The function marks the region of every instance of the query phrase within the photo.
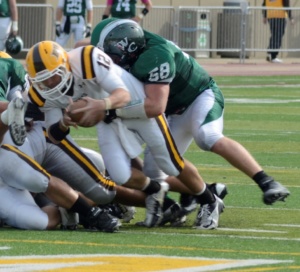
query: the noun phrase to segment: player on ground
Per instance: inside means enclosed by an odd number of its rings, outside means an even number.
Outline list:
[[[161,208],[164,195],[167,190],[164,182],[159,183],[145,176],[141,171],[130,167],[130,160],[138,156],[142,152],[140,140],[146,142],[157,164],[169,175],[176,176],[192,191],[201,204],[213,207],[213,211],[210,215],[199,218],[199,228],[210,229],[217,227],[220,213],[224,206],[221,200],[213,195],[206,187],[196,168],[187,161],[182,159],[177,150],[163,115],[159,115],[155,118],[148,118],[146,109],[143,102],[146,98],[143,85],[124,70],[113,64],[110,58],[100,50],[92,46],[78,48],[67,53],[58,44],[48,41],[44,41],[35,45],[29,50],[26,60],[29,76],[34,88],[31,89],[30,97],[45,113],[46,123],[49,134],[57,142],[61,141],[69,132],[69,126],[76,125],[67,114],[63,115],[62,110],[67,109],[67,113],[72,113],[70,102],[70,98],[75,101],[81,98],[87,103],[85,107],[73,111],[73,113],[85,112],[78,123],[84,126],[90,126],[97,125],[99,146],[109,174],[119,184],[142,190],[147,194],[147,213],[145,225],[149,227],[157,225],[161,219]],[[98,122],[104,118],[104,110],[109,110],[109,115],[105,117],[105,122]]]

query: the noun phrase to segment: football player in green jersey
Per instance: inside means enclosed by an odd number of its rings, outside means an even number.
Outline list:
[[[135,0],[107,0],[107,5],[103,14],[102,19],[107,19],[110,15],[115,18],[130,19],[131,19],[137,22],[140,22],[143,18],[150,10],[152,6],[152,4],[151,0],[141,0],[141,1],[144,5],[144,7],[140,14],[136,16],[136,5],[137,1]]]
[[[94,28],[91,38],[91,44],[100,48],[110,55],[115,62],[127,70],[145,84],[145,91],[148,95],[146,107],[148,116],[155,116],[163,112],[167,114],[171,130],[176,143],[181,153],[183,155],[193,140],[201,149],[213,152],[221,156],[231,164],[256,182],[262,191],[264,204],[270,205],[277,201],[282,201],[291,194],[285,187],[264,172],[262,168],[247,150],[239,143],[223,134],[224,99],[221,91],[212,77],[198,64],[196,60],[184,52],[176,45],[160,36],[142,29],[139,25],[131,20],[110,18],[102,21]]]
[[[18,32],[18,12],[16,4],[16,0],[3,0],[1,1],[0,2],[0,49],[1,51],[5,50],[5,43],[10,34],[14,36],[16,36]]]
[[[80,40],[91,35],[91,31],[93,15],[93,4],[92,0],[79,0],[75,1],[59,0],[58,5],[56,11],[56,21],[55,25],[56,33],[56,42],[62,46],[66,45],[70,37],[71,33],[75,34],[74,35],[75,42]]]

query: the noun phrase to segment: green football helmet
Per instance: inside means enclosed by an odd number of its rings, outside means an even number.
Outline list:
[[[17,54],[22,51],[23,47],[23,41],[20,36],[16,36],[10,35],[12,36],[9,36],[5,43],[6,51],[7,53],[12,54],[12,55]]]
[[[124,68],[129,69],[133,64],[139,56],[145,47],[146,43],[143,30],[137,23],[132,20],[125,19],[121,20],[115,20],[106,25],[101,31],[97,46],[111,57],[115,63]]]

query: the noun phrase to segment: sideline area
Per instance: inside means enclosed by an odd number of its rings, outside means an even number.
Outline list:
[[[246,59],[244,63],[240,63],[240,60],[237,58],[202,58],[196,60],[213,76],[263,76],[296,75],[300,75],[300,59],[296,58],[290,59],[283,59],[283,63],[272,63],[268,62],[264,59]]]

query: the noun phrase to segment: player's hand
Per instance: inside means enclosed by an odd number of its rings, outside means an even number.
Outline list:
[[[86,38],[90,37],[91,35],[91,26],[86,26],[85,37]]]
[[[82,115],[77,123],[80,126],[87,127],[91,127],[95,125],[99,122],[103,120],[105,117],[105,104],[103,100],[94,99],[89,97],[84,97],[80,99],[84,101],[86,101],[85,106],[72,110],[72,114],[75,115],[81,113],[82,113]]]
[[[61,25],[60,23],[56,23],[55,30],[56,36],[59,37],[60,36],[62,32]]]

